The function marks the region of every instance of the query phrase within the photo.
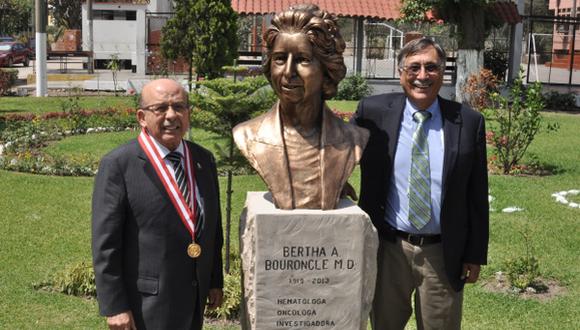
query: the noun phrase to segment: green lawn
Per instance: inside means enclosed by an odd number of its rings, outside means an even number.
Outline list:
[[[16,113],[33,113],[38,114],[50,112],[58,112],[63,111],[62,106],[68,99],[67,97],[46,97],[42,98],[29,96],[27,97],[0,97],[0,115]],[[79,98],[79,105],[84,109],[102,109],[110,107],[117,108],[124,108],[133,107],[134,102],[132,97],[124,96],[83,96]]]
[[[62,111],[62,104],[68,99],[65,97],[47,97],[43,98],[31,97],[0,97],[0,115],[15,113],[36,113],[57,112]],[[119,108],[133,107],[133,98],[126,96],[83,96],[79,98],[79,105],[84,109],[98,109],[110,107]],[[332,100],[327,102],[330,108],[353,113],[356,109],[357,102],[349,101],[336,101]]]
[[[137,137],[140,131],[124,131],[104,134],[90,134],[73,136],[54,142],[43,150],[50,155],[67,155],[75,157],[89,157],[99,159],[114,148],[129,141],[129,140]],[[198,129],[191,129],[191,139],[196,142],[203,145],[214,153],[216,152],[215,141],[223,142],[214,134]]]
[[[330,109],[343,111],[344,112],[355,112],[358,102],[354,101],[329,100],[331,101],[327,101],[327,103]]]
[[[557,280],[566,288],[566,294],[549,301],[525,300],[512,296],[488,292],[479,284],[466,287],[464,310],[464,329],[580,329],[580,248],[579,231],[580,209],[572,209],[554,202],[551,194],[561,190],[580,189],[580,149],[577,141],[580,128],[580,115],[546,114],[547,119],[560,122],[560,131],[551,134],[541,133],[529,149],[543,163],[558,170],[556,175],[541,177],[518,177],[490,176],[491,193],[496,199],[492,204],[497,211],[508,206],[521,206],[525,211],[511,214],[496,212],[491,213],[491,233],[489,265],[483,269],[482,279],[493,277],[495,272],[503,269],[507,259],[524,253],[524,242],[518,231],[526,230],[532,233],[532,244],[544,276]],[[59,329],[104,328],[104,320],[97,315],[96,301],[33,290],[32,284],[44,280],[56,271],[76,262],[90,259],[90,204],[93,182],[93,178],[51,177],[0,171],[0,314],[0,328],[13,329]],[[135,136],[137,132],[122,132],[79,136],[65,139],[49,147],[47,151],[64,154],[89,153],[99,157],[109,150]],[[246,191],[264,190],[265,186],[258,176],[238,176],[234,178],[232,245],[237,249],[238,218],[243,207]],[[199,130],[193,130],[192,138],[212,150],[215,136]],[[342,111],[352,111],[357,106],[355,101],[340,104]],[[222,208],[225,208],[225,178],[221,178]],[[355,187],[359,187],[358,170],[351,180]],[[226,327],[209,327],[222,330]]]

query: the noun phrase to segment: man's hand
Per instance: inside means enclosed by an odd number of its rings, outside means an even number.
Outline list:
[[[343,198],[350,197],[353,201],[357,201],[358,199],[355,189],[347,182],[346,182],[342,190],[340,197]]]
[[[133,317],[131,311],[127,311],[113,316],[107,317],[107,324],[109,329],[116,330],[136,330],[136,328]]]
[[[216,288],[209,290],[207,307],[210,309],[214,309],[219,307],[222,305],[223,299],[223,293],[222,289]]]
[[[462,280],[465,280],[465,283],[475,283],[478,279],[480,272],[481,265],[475,265],[477,264],[464,263],[463,265],[463,269],[461,277]]]

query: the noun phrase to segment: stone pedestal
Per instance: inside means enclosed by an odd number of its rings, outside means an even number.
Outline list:
[[[240,244],[242,260],[244,294],[242,324],[243,329],[315,329],[366,330],[368,317],[374,293],[376,274],[376,257],[378,245],[377,233],[368,216],[350,200],[341,200],[337,209],[328,211],[299,209],[295,210],[277,210],[266,192],[248,192],[246,206],[240,222]]]

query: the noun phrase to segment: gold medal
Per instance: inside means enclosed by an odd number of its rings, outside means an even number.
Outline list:
[[[192,243],[188,245],[187,250],[187,254],[192,258],[196,258],[200,256],[201,254],[201,247],[200,245],[195,243],[196,242],[192,242]]]

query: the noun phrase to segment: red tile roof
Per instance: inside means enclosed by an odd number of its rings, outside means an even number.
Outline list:
[[[96,0],[92,2],[96,4],[111,3],[131,4],[149,4],[150,1],[148,0]],[[83,2],[86,2],[86,0],[83,0]]]
[[[303,3],[313,3],[319,6],[320,8],[338,16],[349,17],[354,17],[375,18],[387,20],[398,19],[401,0],[314,0],[310,1],[298,0],[231,0],[233,9],[240,14],[267,14],[280,12],[286,9],[291,5]]]
[[[506,1],[498,1],[492,4],[491,4],[493,12],[504,22],[510,24],[514,24],[519,23],[523,20],[519,13],[516,4],[512,2]]]

